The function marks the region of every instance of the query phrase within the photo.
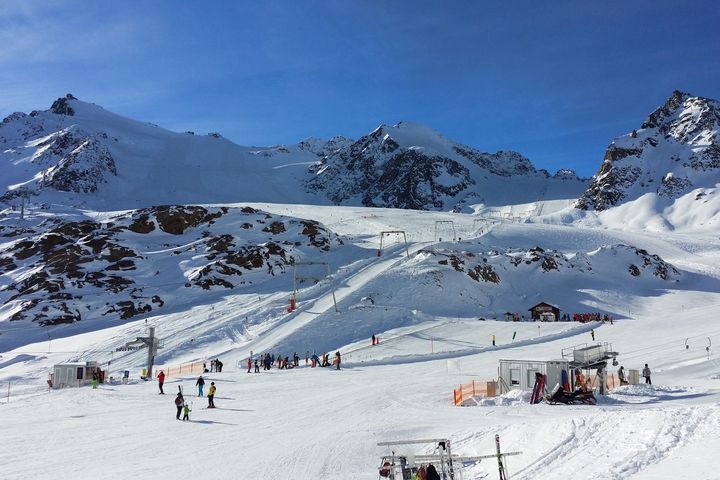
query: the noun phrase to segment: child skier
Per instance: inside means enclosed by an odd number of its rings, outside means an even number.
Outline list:
[[[183,421],[189,421],[189,414],[192,410],[191,411],[190,406],[185,403],[183,406]]]
[[[209,389],[207,399],[208,397],[208,407],[206,408],[216,408],[214,402],[214,397],[216,390],[215,383],[211,381],[211,385]]]

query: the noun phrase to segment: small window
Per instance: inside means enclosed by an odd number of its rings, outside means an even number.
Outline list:
[[[76,378],[77,380],[81,380],[84,378],[83,371],[84,373],[84,369],[82,367],[78,367],[77,370],[76,374]]]
[[[520,369],[510,369],[510,385],[513,386],[519,386],[520,384]]]

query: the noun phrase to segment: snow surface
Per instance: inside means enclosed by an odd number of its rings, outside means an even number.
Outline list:
[[[331,286],[326,282],[300,288],[298,311],[284,314],[289,296],[287,276],[273,294],[227,294],[174,311],[101,327],[96,323],[65,337],[62,325],[48,330],[48,341],[34,341],[0,354],[0,390],[4,394],[0,404],[2,478],[7,479],[235,477],[266,479],[374,479],[381,456],[391,452],[376,445],[378,441],[436,437],[450,437],[455,453],[469,455],[494,453],[494,434],[500,434],[504,449],[524,452],[507,460],[510,478],[659,479],[718,479],[720,436],[720,366],[717,355],[720,333],[716,318],[720,301],[720,241],[717,227],[701,230],[666,230],[662,235],[632,228],[610,212],[568,225],[561,218],[564,202],[557,203],[541,223],[515,223],[500,219],[475,222],[477,215],[304,205],[252,204],[273,214],[317,220],[338,234],[350,236],[353,252],[333,270],[339,313],[334,312]],[[591,342],[590,328],[598,341],[611,343],[625,369],[653,368],[653,385],[622,386],[594,406],[529,405],[522,395],[509,395],[470,407],[452,406],[452,389],[465,382],[495,378],[500,358],[555,360],[563,348]],[[525,270],[500,271],[501,283],[475,282],[422,250],[463,252],[518,251],[537,246],[564,255],[568,260],[603,255],[598,274],[543,271],[523,263]],[[205,400],[192,396],[196,375],[168,378],[165,396],[158,396],[156,383],[137,380],[146,352],[114,352],[115,348],[142,334],[153,325],[164,342],[156,363],[167,365],[219,357],[225,362],[225,372],[205,376],[217,384],[216,410],[204,410]],[[52,364],[70,360],[97,360],[109,365],[112,377],[131,369],[132,384],[48,391],[44,383]],[[346,355],[343,370],[301,368],[248,375],[242,366],[250,352],[333,352],[338,349]],[[501,311],[525,312],[539,298],[560,305],[564,312],[601,311],[615,314],[614,324],[503,322]],[[626,244],[656,254],[679,270],[678,281],[626,275],[626,250],[607,247]],[[190,424],[174,420],[173,394],[182,385],[193,407]],[[496,478],[497,465],[491,460],[464,469],[465,479]],[[377,256],[379,230],[406,230],[409,242],[409,259],[399,238],[388,238],[382,256]],[[436,220],[453,220],[464,241],[452,242],[446,229],[441,243],[434,232]],[[243,317],[262,313],[267,321],[247,324]],[[379,334],[381,345],[370,346],[371,334]],[[102,217],[108,213],[86,211],[81,215]]]

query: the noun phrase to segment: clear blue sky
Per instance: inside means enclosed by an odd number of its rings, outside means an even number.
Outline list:
[[[216,131],[244,146],[294,143],[307,136],[329,137],[340,133],[357,139],[379,124],[410,120],[428,125],[455,140],[483,150],[513,149],[525,154],[540,168],[571,167],[587,177],[596,171],[612,138],[632,130],[676,89],[720,99],[720,7],[716,1],[675,1],[653,0],[589,2],[567,1],[299,1],[150,1],[144,2],[3,0],[0,9],[0,114],[48,108],[53,99],[68,92],[117,113],[175,130]]]

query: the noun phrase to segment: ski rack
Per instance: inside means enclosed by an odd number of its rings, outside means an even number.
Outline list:
[[[439,454],[407,455],[396,455],[394,451],[390,457],[391,461],[387,477],[391,480],[403,480],[403,467],[408,467],[407,459],[412,458],[415,464],[420,463],[438,463],[441,468],[440,475],[443,480],[455,480],[461,476],[460,471],[456,472],[456,463],[477,463],[487,459],[497,459],[501,480],[507,480],[507,475],[504,458],[508,456],[521,455],[522,451],[507,452],[501,453],[498,434],[495,438],[497,451],[495,454],[468,456],[454,455],[451,451],[451,440],[444,438],[437,438],[413,440],[405,440],[378,442],[377,446],[394,446],[403,445],[434,444],[439,450]],[[399,473],[394,470],[398,466],[402,467]],[[400,461],[399,465],[395,464],[395,457]],[[409,468],[414,468],[414,463]],[[385,456],[382,460],[389,458]]]

